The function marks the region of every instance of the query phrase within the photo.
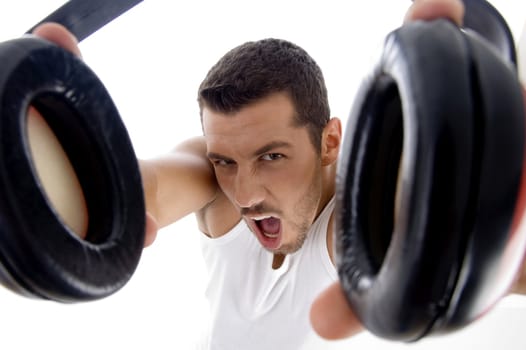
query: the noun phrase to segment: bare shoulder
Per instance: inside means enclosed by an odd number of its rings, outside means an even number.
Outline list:
[[[206,156],[206,146],[202,138],[197,137],[186,141],[180,144],[171,152],[153,159],[140,160],[147,210],[156,220],[161,228],[166,226],[191,213],[196,213],[214,200],[218,188],[213,170]]]
[[[169,153],[163,156],[154,159],[141,161],[141,172],[143,176],[143,184],[145,191],[148,212],[155,218],[160,228],[168,225],[191,213],[195,212],[200,230],[211,237],[219,237],[229,231],[240,219],[239,213],[218,186],[213,168],[206,155],[206,145],[204,137],[195,137],[182,142]]]
[[[239,212],[231,202],[221,190],[216,182],[214,170],[206,156],[206,143],[203,137],[188,140],[186,143],[181,144],[176,150],[182,150],[187,154],[193,154],[198,159],[203,160],[209,170],[204,180],[198,181],[202,184],[206,182],[209,186],[200,186],[208,189],[208,195],[210,195],[210,185],[212,183],[213,195],[211,200],[195,211],[199,227],[201,231],[211,237],[217,238],[227,233],[238,223],[241,218]],[[197,176],[194,170],[192,177]],[[198,164],[198,167],[202,167],[202,164]],[[212,179],[207,176],[211,175]],[[198,174],[203,172],[196,172]]]
[[[232,203],[220,189],[219,189],[213,201],[196,213],[199,229],[207,235],[213,238],[217,238],[222,236],[227,233],[238,223],[241,218],[239,212]]]

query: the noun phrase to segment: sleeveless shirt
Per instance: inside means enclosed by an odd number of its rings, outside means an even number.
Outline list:
[[[207,333],[204,348],[216,350],[223,349],[233,350],[280,349],[301,349],[308,339],[316,336],[310,324],[309,318],[310,306],[317,295],[339,277],[328,253],[326,237],[329,219],[334,207],[334,198],[329,202],[309,229],[305,242],[299,250],[286,256],[282,266],[277,269],[272,268],[273,254],[265,250],[242,219],[230,232],[218,238],[212,239],[202,234],[202,250],[209,277],[206,293],[211,309],[210,327]]]

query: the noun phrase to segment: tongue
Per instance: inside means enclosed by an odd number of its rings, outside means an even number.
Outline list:
[[[260,221],[260,228],[265,232],[271,234],[275,234],[279,233],[280,227],[280,220],[276,218],[268,218]]]

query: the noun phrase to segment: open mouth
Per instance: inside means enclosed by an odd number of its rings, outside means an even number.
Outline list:
[[[279,218],[271,216],[261,216],[249,218],[250,223],[249,224],[253,231],[256,235],[262,245],[266,248],[272,250],[278,249],[281,244],[282,231],[281,226],[281,221]]]

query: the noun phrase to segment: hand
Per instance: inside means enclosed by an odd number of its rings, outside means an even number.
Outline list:
[[[460,26],[463,22],[464,14],[464,6],[461,0],[415,0],[407,12],[404,21],[406,22],[416,20],[431,20],[439,18],[448,18]]]
[[[80,57],[82,56],[80,50],[78,46],[78,42],[74,35],[69,32],[65,27],[59,24],[55,23],[45,23],[34,29],[33,34],[40,37],[48,40],[67,50]]]
[[[151,245],[155,241],[157,234],[158,228],[158,224],[154,217],[149,213],[147,211],[146,215],[145,236],[144,248],[145,247],[147,247]]]
[[[363,328],[351,309],[340,284],[336,282],[318,296],[311,308],[310,316],[312,325],[315,331],[321,336],[328,339],[340,339],[349,337],[361,331]],[[449,18],[461,26],[464,15],[464,8],[463,3],[459,0],[415,0],[405,16],[405,21],[422,20],[430,20],[440,18]]]

